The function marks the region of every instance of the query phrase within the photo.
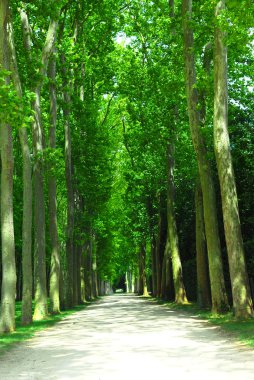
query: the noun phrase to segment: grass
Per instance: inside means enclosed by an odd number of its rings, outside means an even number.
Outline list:
[[[203,310],[198,308],[197,304],[191,302],[183,305],[179,305],[174,302],[168,302],[151,298],[151,300],[158,302],[158,303],[170,308],[170,309],[183,311],[191,315],[207,321],[210,323],[219,327],[228,334],[236,340],[250,347],[254,348],[254,318],[249,319],[245,321],[243,320],[237,320],[234,316],[232,312],[230,312],[223,314],[215,314],[208,310]]]
[[[78,306],[68,310],[64,311],[57,315],[48,315],[47,319],[40,321],[35,321],[31,324],[27,326],[21,326],[21,302],[16,302],[16,331],[12,333],[8,334],[0,334],[0,355],[5,351],[12,347],[13,345],[31,338],[34,336],[37,331],[43,330],[54,325],[58,322],[77,311],[83,310],[88,304],[88,303]]]

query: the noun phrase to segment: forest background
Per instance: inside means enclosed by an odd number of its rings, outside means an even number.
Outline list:
[[[253,89],[254,56],[253,37],[254,6],[251,0],[231,1],[142,1],[128,0],[30,1],[2,0],[0,7],[0,75],[1,170],[1,331],[7,332],[15,330],[15,299],[22,300],[22,324],[46,318],[49,310],[53,313],[104,294],[111,283],[115,288],[124,286],[141,294],[152,293],[155,297],[175,300],[178,304],[197,299],[199,306],[222,312],[232,307],[237,318],[247,318],[253,315],[254,240],[253,193],[254,182]]]

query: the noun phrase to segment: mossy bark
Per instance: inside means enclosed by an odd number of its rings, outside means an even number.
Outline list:
[[[195,197],[196,223],[196,254],[197,276],[197,302],[200,308],[211,308],[210,286],[208,268],[208,264],[206,246],[204,219],[203,200],[201,187],[199,179],[196,184]]]
[[[238,201],[229,140],[228,127],[228,104],[227,81],[227,48],[225,42],[226,33],[217,25],[215,28],[214,69],[214,142],[216,159],[220,184],[223,214],[224,225],[228,256],[233,299],[234,312],[237,318],[244,319],[253,316],[253,307],[245,261],[245,257],[240,222],[238,206]],[[217,3],[215,15],[218,20],[225,9],[225,0],[222,0]]]
[[[97,264],[97,256],[96,249],[95,238],[93,235],[92,240],[92,276],[92,280],[93,296],[94,298],[98,297],[98,281]]]
[[[167,255],[166,253],[165,261],[165,300],[173,300],[174,298],[174,292],[172,268],[172,263],[170,250],[169,249]],[[166,248],[165,251],[166,252]]]
[[[151,241],[151,251],[152,269],[152,293],[155,298],[157,294],[157,275],[156,258],[156,240],[153,233]]]
[[[91,240],[87,242],[85,252],[85,283],[86,299],[89,301],[93,299],[94,298],[93,294],[92,277],[92,242]]]
[[[144,296],[148,296],[147,284],[146,271],[146,249],[145,244],[141,244],[139,252],[139,294]]]
[[[32,167],[30,157],[30,149],[29,147],[27,130],[24,128],[19,129],[19,136],[21,144],[23,160],[23,211],[22,234],[22,325],[29,325],[32,321],[32,283],[33,279],[32,266]]]
[[[49,293],[50,297],[50,311],[54,314],[59,314],[60,312],[60,258],[58,238],[57,209],[56,180],[53,170],[54,168],[53,161],[49,166],[48,192],[49,202],[49,228],[51,247],[50,281],[50,289]],[[53,152],[56,148],[56,134],[57,112],[56,85],[55,83],[56,79],[56,66],[55,55],[53,55],[49,62],[48,76],[50,80],[50,117],[49,140],[49,146]]]
[[[222,312],[228,310],[229,306],[225,285],[222,261],[221,248],[218,227],[215,190],[209,161],[207,156],[207,152],[204,140],[201,131],[201,125],[198,94],[197,87],[195,63],[194,54],[194,42],[193,31],[191,26],[192,16],[192,0],[183,0],[182,4],[183,22],[184,50],[184,56],[186,76],[186,84],[188,107],[189,120],[193,144],[196,153],[203,196],[204,211],[205,227],[207,243],[209,266],[210,281],[211,285],[212,307],[214,312]]]
[[[22,228],[22,310],[21,321],[22,325],[29,325],[32,321],[32,282],[33,278],[32,269],[32,206],[32,166],[30,156],[30,147],[29,145],[27,128],[23,127],[19,129],[19,137],[22,153],[23,166],[22,170],[23,188],[23,205]],[[8,33],[11,58],[11,68],[12,76],[16,92],[20,100],[20,105],[22,108],[22,87],[19,74],[16,53],[12,21],[11,19]]]
[[[41,63],[39,69],[39,79],[32,85],[32,89],[35,95],[35,99],[32,104],[34,115],[34,121],[32,127],[34,159],[34,234],[34,278],[35,300],[35,305],[33,317],[34,320],[41,320],[46,318],[48,312],[47,305],[46,269],[45,234],[45,214],[44,191],[44,172],[43,153],[44,149],[43,142],[43,128],[41,118],[41,88],[47,75],[47,70],[50,57],[54,48],[58,23],[56,19],[51,19],[49,25],[47,33],[41,54]],[[24,9],[20,9],[20,13],[22,25],[24,42],[28,57],[31,61],[32,40],[31,35],[31,29],[27,15]]]
[[[81,303],[87,302],[86,301],[86,291],[85,274],[85,254],[83,249],[82,248],[80,259],[80,279],[81,295],[80,293],[81,299],[80,298]]]
[[[12,130],[10,126],[2,122],[0,124],[0,136],[1,160],[2,164],[1,173],[1,225],[2,247],[2,281],[1,304],[0,332],[11,332],[15,330],[15,305],[16,283],[15,249],[14,238],[13,213],[13,158],[12,135]]]
[[[1,160],[1,227],[2,249],[2,278],[1,303],[0,332],[8,333],[15,330],[15,304],[16,282],[15,248],[14,235],[13,208],[13,168],[14,164],[13,155],[12,128],[4,120],[4,115],[1,115],[0,122],[0,138]],[[10,54],[8,40],[8,26],[10,22],[9,2],[5,0],[0,1],[0,69],[10,70]],[[6,85],[10,83],[10,78],[6,76]]]
[[[184,284],[183,279],[182,267],[179,249],[178,238],[175,216],[174,187],[174,145],[169,143],[168,150],[168,172],[167,195],[167,230],[171,256],[172,263],[173,277],[174,286],[175,294],[175,302],[179,304],[188,303]]]
[[[156,271],[156,297],[160,297],[161,295],[161,289],[162,269],[162,260],[161,247],[162,227],[162,216],[161,212],[159,212],[158,221],[158,229],[156,241],[155,255]]]
[[[62,89],[64,105],[63,104],[64,124],[65,148],[65,177],[67,193],[67,218],[66,241],[67,272],[68,291],[67,291],[65,303],[69,307],[73,306],[73,285],[74,277],[73,279],[74,269],[74,246],[73,242],[74,226],[74,194],[72,180],[72,141],[71,137],[70,116],[71,99],[70,92],[71,92],[70,85],[70,81],[67,79],[69,74],[66,65],[66,59],[64,54],[62,52],[61,58],[63,85]]]

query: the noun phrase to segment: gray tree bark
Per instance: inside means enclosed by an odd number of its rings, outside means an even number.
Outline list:
[[[204,219],[203,200],[201,187],[199,179],[197,182],[195,193],[195,199],[196,221],[196,255],[197,277],[197,301],[200,308],[208,308],[211,306],[210,293],[210,288],[207,257],[206,244],[205,232]]]
[[[200,128],[201,122],[200,117],[198,97],[194,54],[194,42],[193,31],[191,26],[192,16],[192,0],[182,0],[183,23],[184,45],[184,54],[186,77],[186,85],[188,106],[188,110],[190,126],[193,143],[197,158],[202,191],[203,196],[205,227],[207,243],[209,266],[209,270],[211,286],[212,308],[214,312],[223,312],[229,308],[224,279],[220,241],[219,236],[214,185],[210,166],[204,140]]]
[[[49,228],[51,244],[51,255],[50,278],[50,309],[52,313],[56,314],[60,313],[60,288],[59,290],[60,282],[60,258],[58,238],[57,207],[56,184],[56,179],[53,170],[54,165],[50,162],[48,186],[49,206]],[[49,140],[49,147],[54,151],[56,147],[56,134],[57,112],[56,85],[55,86],[56,74],[56,62],[54,54],[50,60],[49,65],[48,76],[50,80],[50,117]]]
[[[40,70],[41,78],[35,89],[35,94],[36,98],[33,104],[33,108],[35,113],[35,119],[33,125],[33,144],[35,156],[34,169],[34,196],[35,200],[34,215],[34,265],[35,287],[35,306],[33,318],[35,320],[39,320],[44,319],[47,315],[47,298],[46,275],[45,230],[45,214],[44,191],[44,180],[43,157],[43,129],[41,119],[41,109],[40,100],[42,83],[46,76],[49,59],[54,47],[57,29],[57,21],[51,20],[42,53],[42,57],[41,61],[42,65]]]
[[[155,298],[157,295],[157,274],[156,257],[156,240],[154,235],[152,232],[151,245],[151,252],[152,270],[152,293]]]
[[[167,229],[169,245],[171,254],[173,274],[173,278],[175,294],[175,299],[176,303],[181,304],[188,302],[187,298],[184,284],[183,279],[182,266],[181,262],[179,249],[177,229],[176,225],[174,209],[174,167],[174,147],[171,143],[168,148],[168,173],[167,196]]]
[[[140,245],[139,252],[139,294],[144,296],[148,296],[147,282],[146,273],[146,250],[145,243],[143,243]]]
[[[32,272],[32,254],[31,250],[32,242],[32,168],[30,156],[30,150],[28,138],[27,128],[21,127],[19,130],[19,138],[22,150],[23,168],[23,209],[22,232],[22,315],[21,320],[23,325],[29,325],[32,321],[32,281],[33,277]],[[19,75],[16,53],[12,21],[10,21],[9,34],[9,43],[11,55],[11,69],[14,85],[22,106],[22,87]]]
[[[35,320],[41,320],[45,318],[48,312],[47,307],[46,267],[45,248],[45,215],[44,192],[44,180],[43,157],[43,129],[41,119],[41,105],[40,101],[42,85],[47,74],[48,62],[54,48],[58,24],[57,20],[50,19],[50,22],[47,33],[41,56],[40,73],[39,80],[34,85],[35,100],[33,101],[32,105],[34,113],[34,121],[32,126],[33,138],[34,162],[34,248],[34,276],[35,298],[35,306],[33,318]],[[29,56],[30,56],[32,47],[31,42],[31,29],[29,23],[28,17],[24,9],[20,9],[20,13],[23,31],[24,40],[24,44],[27,50]]]
[[[228,127],[228,102],[227,79],[227,48],[225,43],[226,33],[217,25],[215,28],[214,69],[214,143],[216,159],[220,183],[224,225],[228,255],[233,299],[234,312],[237,318],[250,318],[253,314],[253,306],[250,291],[248,276],[246,268],[244,250],[240,222],[238,206],[238,201],[229,140]],[[225,0],[222,0],[217,3],[215,13],[217,20],[225,9]]]
[[[1,226],[2,248],[2,278],[1,303],[0,332],[11,332],[15,330],[15,304],[16,282],[15,250],[13,216],[13,167],[14,163],[13,156],[12,129],[4,120],[4,115],[1,115],[0,128],[1,169]],[[0,3],[0,68],[6,70],[10,70],[10,54],[8,40],[8,28],[10,24],[10,19],[9,4],[8,0],[2,0]],[[10,78],[6,76],[6,84],[9,85]]]
[[[74,196],[72,180],[72,145],[71,141],[70,114],[71,101],[70,92],[70,82],[68,79],[69,74],[66,67],[66,59],[63,53],[61,56],[62,71],[63,81],[63,95],[64,105],[63,109],[64,119],[65,150],[65,174],[67,194],[67,217],[66,240],[67,273],[67,284],[68,282],[67,290],[68,288],[65,302],[67,307],[73,306],[73,298],[74,264],[74,246],[73,242],[74,218]]]
[[[81,286],[80,284],[81,290],[81,300],[80,298],[81,303],[85,303],[86,301],[86,291],[85,274],[85,255],[84,248],[82,248],[81,255],[81,259],[80,257],[81,263],[80,268],[80,272]]]
[[[161,297],[161,290],[162,270],[162,263],[163,259],[162,246],[163,223],[163,217],[161,207],[161,196],[159,193],[158,200],[159,207],[158,224],[158,230],[156,240],[155,254],[156,274],[156,295],[157,297]]]

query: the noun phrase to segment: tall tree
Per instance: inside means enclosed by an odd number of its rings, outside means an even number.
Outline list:
[[[205,233],[204,218],[203,200],[201,187],[199,178],[197,181],[195,193],[196,226],[196,254],[197,276],[197,300],[199,307],[204,308],[209,308],[211,303],[210,298],[210,288],[208,268]]]
[[[216,20],[215,35],[214,58],[214,144],[220,184],[222,202],[224,226],[229,260],[230,275],[231,279],[234,312],[237,318],[247,318],[253,316],[253,307],[245,261],[245,257],[242,238],[238,206],[238,201],[234,174],[230,147],[230,143],[228,131],[228,102],[227,79],[227,56],[226,33],[220,23],[226,8],[225,4],[225,0],[221,0],[216,4],[215,14]]]
[[[183,27],[184,43],[184,55],[186,78],[186,84],[188,108],[189,120],[193,143],[198,163],[201,184],[203,196],[204,208],[205,227],[208,253],[212,301],[212,307],[214,311],[219,312],[224,311],[228,309],[228,301],[225,286],[221,252],[221,248],[218,227],[216,204],[216,199],[212,174],[205,144],[200,127],[201,123],[200,118],[199,104],[196,75],[194,51],[194,41],[192,25],[192,0],[182,0]]]
[[[43,48],[41,52],[41,57],[39,65],[39,76],[32,85],[35,96],[32,106],[34,113],[34,120],[32,128],[33,135],[34,165],[34,253],[34,270],[35,292],[35,306],[33,320],[40,320],[45,318],[47,314],[47,297],[46,274],[45,229],[45,213],[44,190],[43,148],[43,130],[41,114],[41,89],[46,76],[49,59],[54,47],[58,23],[58,12],[51,17],[46,37]],[[31,61],[32,40],[31,29],[27,14],[23,8],[20,12],[23,30],[24,44]]]
[[[32,167],[30,155],[30,149],[27,128],[25,123],[19,130],[19,138],[22,151],[23,165],[23,199],[22,234],[22,324],[25,325],[32,323],[32,282],[33,278],[32,273],[32,254],[31,250],[32,246]],[[24,113],[23,104],[23,92],[18,67],[15,44],[13,27],[11,19],[9,30],[9,43],[11,54],[11,70],[16,93],[18,97],[22,113]]]
[[[1,160],[1,226],[2,248],[2,282],[1,305],[0,332],[11,332],[15,330],[15,304],[16,282],[15,251],[13,215],[13,167],[14,163],[13,154],[12,129],[9,123],[11,121],[7,120],[2,109],[0,124],[0,138]],[[8,40],[8,29],[10,26],[10,12],[8,0],[3,0],[0,4],[0,69],[2,85],[8,86],[10,82],[9,72],[10,68],[10,52]]]
[[[178,236],[175,214],[175,187],[174,180],[175,158],[175,144],[176,134],[173,120],[172,127],[171,140],[168,145],[167,152],[167,168],[168,172],[167,179],[167,231],[172,263],[173,276],[175,295],[175,301],[180,304],[187,302],[187,298],[183,278],[182,265],[180,255]],[[169,0],[169,8],[170,18],[173,23],[175,15],[174,4],[174,0]],[[173,112],[173,118],[176,119],[179,112]],[[175,37],[176,34],[175,29],[172,29],[172,37]],[[167,271],[169,270],[167,267]]]
[[[146,247],[144,243],[140,245],[139,252],[139,294],[143,295],[144,296],[148,296],[147,284],[146,267]]]
[[[64,128],[65,144],[64,148],[65,160],[65,177],[67,193],[67,217],[66,240],[67,276],[67,288],[65,304],[66,307],[69,307],[73,305],[73,300],[74,258],[74,246],[73,242],[74,236],[74,203],[73,180],[72,151],[72,146],[71,127],[70,123],[71,105],[71,93],[70,70],[68,70],[65,54],[63,52],[61,55],[61,60],[63,83],[63,98],[64,104],[63,108],[64,120]]]
[[[59,290],[60,282],[60,258],[58,236],[57,209],[56,179],[54,173],[53,163],[50,162],[48,187],[49,187],[48,195],[49,199],[49,224],[51,244],[51,250],[50,283],[50,295],[51,311],[55,314],[60,313],[60,295],[59,297],[60,289]],[[57,113],[56,84],[56,60],[55,51],[49,62],[48,75],[50,82],[50,118],[49,141],[49,146],[54,152],[56,147],[56,135]]]
[[[174,145],[169,143],[168,152],[168,175],[167,198],[167,228],[172,264],[173,276],[175,295],[175,300],[177,304],[182,304],[187,302],[187,298],[184,284],[183,279],[182,266],[180,256],[176,223],[175,216],[175,199],[174,195],[175,191],[174,184]]]

